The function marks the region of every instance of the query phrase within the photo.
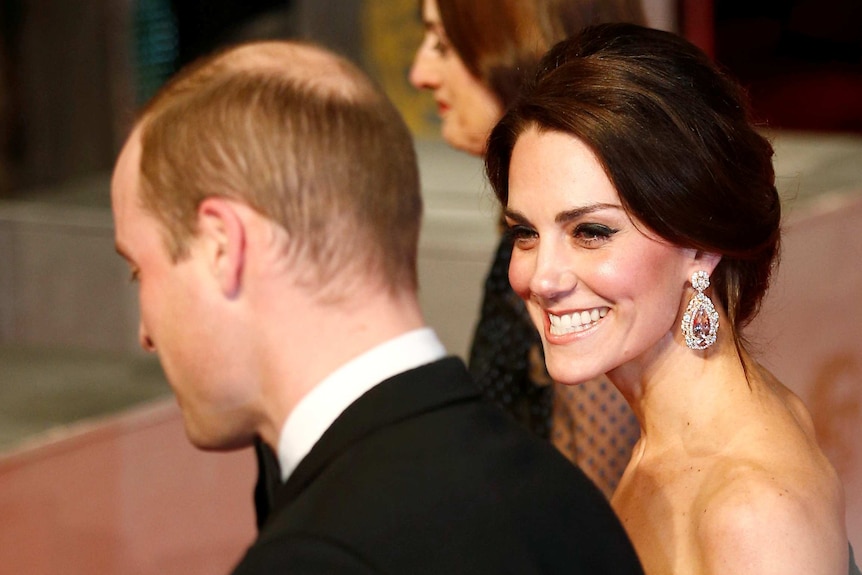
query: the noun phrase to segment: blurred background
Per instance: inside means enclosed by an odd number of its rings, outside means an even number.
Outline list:
[[[138,350],[136,292],[128,283],[126,266],[114,252],[109,193],[110,170],[138,109],[178,67],[220,46],[255,38],[301,38],[314,40],[349,57],[375,77],[398,105],[416,137],[426,209],[420,256],[421,297],[429,320],[452,352],[465,355],[477,314],[481,287],[496,241],[496,211],[477,159],[453,151],[439,139],[435,106],[429,94],[415,91],[406,76],[422,34],[417,0],[0,0],[0,517],[0,564],[29,573],[209,573],[226,571],[254,535],[251,499],[254,471],[251,453],[203,454],[190,448],[157,361]],[[649,24],[687,36],[744,83],[750,93],[756,114],[775,144],[778,180],[788,218],[782,267],[751,337],[764,350],[763,361],[804,399],[815,417],[820,438],[848,488],[848,524],[855,547],[862,550],[862,308],[862,99],[862,0],[643,0]]]
[[[34,189],[109,170],[135,110],[178,67],[221,45],[252,38],[304,37],[314,39],[350,57],[376,76],[396,100],[418,136],[435,135],[435,113],[427,95],[418,93],[406,83],[406,73],[421,34],[417,0],[75,0],[3,0],[0,6],[0,192],[3,196],[38,193]],[[862,3],[856,0],[694,0],[645,0],[648,17],[655,26],[680,31],[717,58],[750,87],[757,109],[775,127],[862,132],[860,73],[862,55]]]

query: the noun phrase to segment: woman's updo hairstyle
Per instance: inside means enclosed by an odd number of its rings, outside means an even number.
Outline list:
[[[535,78],[530,80],[490,136],[486,156],[486,173],[501,204],[507,205],[510,156],[518,137],[530,128],[564,133],[578,138],[592,149],[619,195],[625,211],[668,242],[679,246],[719,254],[723,257],[711,277],[711,289],[728,313],[735,342],[739,345],[739,330],[756,315],[779,251],[781,207],[774,181],[772,145],[754,128],[744,92],[697,48],[675,34],[628,24],[605,24],[591,27],[553,47],[541,61]]]

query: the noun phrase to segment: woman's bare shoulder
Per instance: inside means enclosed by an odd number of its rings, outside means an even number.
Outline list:
[[[843,495],[840,484],[833,481],[830,474],[821,475],[817,471],[788,465],[763,466],[758,462],[734,461],[727,464],[721,479],[714,482],[698,501],[700,509],[691,510],[697,515],[697,537],[706,572],[769,574],[846,574],[847,558],[847,541],[843,513]]]

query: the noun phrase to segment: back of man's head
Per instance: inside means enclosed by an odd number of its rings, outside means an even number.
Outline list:
[[[145,209],[152,213],[164,227],[166,245],[174,261],[187,257],[189,241],[196,234],[197,208],[206,197],[219,196],[241,201],[285,230],[288,238],[286,256],[300,258],[317,271],[308,281],[331,286],[338,277],[375,276],[390,290],[416,289],[416,255],[422,208],[415,155],[409,132],[390,100],[359,70],[344,59],[311,45],[289,42],[259,42],[236,47],[207,58],[182,71],[160,91],[143,112],[140,123],[142,149],[140,198]]]

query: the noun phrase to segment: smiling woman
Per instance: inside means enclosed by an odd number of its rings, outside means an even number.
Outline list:
[[[512,153],[506,219],[515,242],[509,273],[513,290],[526,301],[529,314],[542,335],[548,369],[553,379],[566,383],[583,382],[606,372],[614,381],[614,369],[639,356],[658,342],[668,345],[682,296],[679,288],[697,270],[705,267],[712,271],[717,257],[674,246],[643,230],[628,217],[616,191],[592,151],[582,141],[557,131],[545,132],[529,129],[518,138]]]
[[[486,158],[487,175],[503,207],[514,244],[509,277],[540,333],[550,374],[560,382],[575,385],[605,373],[637,413],[642,433],[612,502],[633,541],[647,573],[847,573],[849,561],[842,483],[816,442],[814,426],[802,402],[748,353],[741,330],[756,315],[778,255],[781,204],[774,183],[771,144],[754,129],[742,90],[695,47],[676,35],[631,25],[603,25],[556,45],[544,58],[535,78],[491,133]],[[698,326],[717,339],[695,337]]]

